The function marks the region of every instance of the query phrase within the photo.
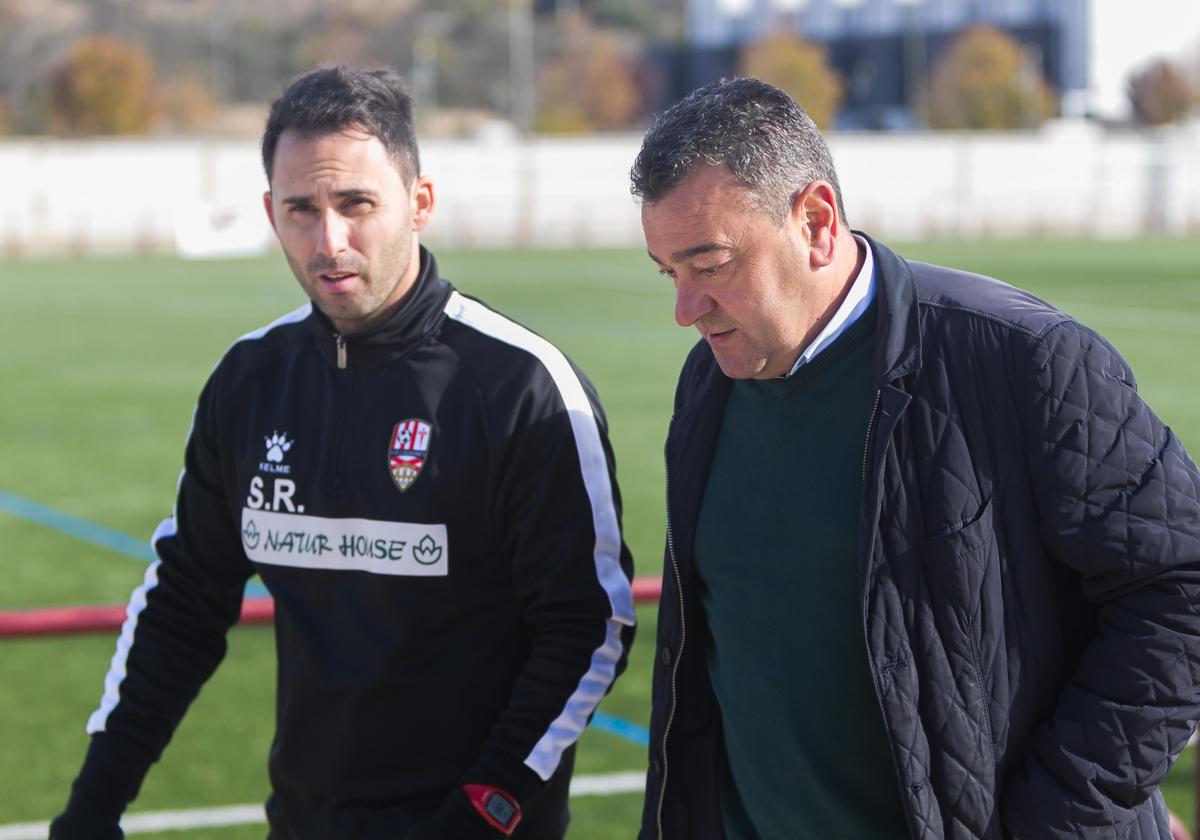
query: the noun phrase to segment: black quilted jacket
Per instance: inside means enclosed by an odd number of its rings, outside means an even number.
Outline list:
[[[985,277],[909,262],[872,241],[878,276],[877,397],[864,447],[860,566],[867,654],[891,744],[895,770],[913,838],[1170,838],[1158,785],[1185,744],[1200,712],[1200,475],[1177,439],[1139,398],[1130,369],[1109,342],[1032,295]],[[705,668],[709,641],[693,578],[693,539],[705,480],[729,385],[704,342],[697,344],[682,371],[667,443],[668,542],[654,681],[649,774],[642,838],[722,838],[716,782],[721,745],[719,717]]]

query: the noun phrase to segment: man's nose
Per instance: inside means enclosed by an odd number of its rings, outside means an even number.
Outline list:
[[[328,210],[322,215],[319,239],[317,245],[317,253],[324,256],[334,257],[348,249],[348,233],[346,220],[338,213],[332,210]]]
[[[686,281],[681,279],[676,282],[675,320],[680,326],[687,327],[691,326],[698,320],[713,310],[715,305],[712,299],[706,293],[696,290]]]

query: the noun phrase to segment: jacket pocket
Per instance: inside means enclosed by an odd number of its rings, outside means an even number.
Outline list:
[[[945,599],[974,624],[979,612],[981,590],[989,564],[994,559],[995,533],[990,498],[970,517],[928,537],[922,542],[921,553],[932,597]]]

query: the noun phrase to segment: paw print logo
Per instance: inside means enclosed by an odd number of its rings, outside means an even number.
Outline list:
[[[271,436],[265,438],[266,454],[267,461],[273,463],[282,463],[285,453],[290,450],[294,442],[287,440],[286,433],[280,434],[276,432]]]

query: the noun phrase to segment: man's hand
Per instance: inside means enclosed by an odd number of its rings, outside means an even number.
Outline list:
[[[1191,835],[1180,819],[1173,812],[1169,812],[1169,817],[1172,840],[1192,840]]]
[[[49,830],[49,840],[123,840],[124,836],[116,817],[110,821],[93,814],[82,814],[68,810],[53,820]]]
[[[462,787],[455,787],[437,811],[409,831],[404,840],[499,840],[509,835],[520,818],[520,811],[510,796],[496,789],[475,785],[467,785],[472,795]],[[496,801],[492,802],[490,796],[496,796]]]

